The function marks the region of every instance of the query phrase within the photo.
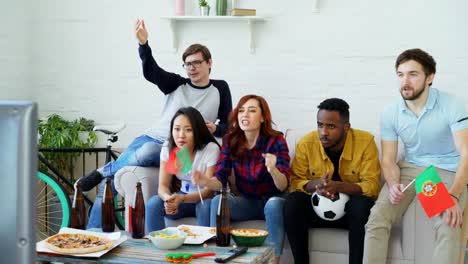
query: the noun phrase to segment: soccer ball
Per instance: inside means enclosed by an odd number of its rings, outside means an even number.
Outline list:
[[[349,200],[349,195],[342,193],[337,193],[333,200],[320,195],[314,192],[311,197],[311,201],[313,209],[318,216],[323,219],[329,221],[334,221],[339,219],[344,216],[345,212],[344,210],[346,204]]]

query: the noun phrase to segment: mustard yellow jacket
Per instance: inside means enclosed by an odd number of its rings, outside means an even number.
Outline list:
[[[378,150],[373,138],[373,135],[365,131],[354,129],[348,129],[345,145],[339,163],[339,174],[343,182],[355,183],[361,187],[363,195],[376,199],[380,190],[380,167]],[[334,167],[332,162],[327,155],[320,141],[317,131],[313,131],[305,136],[297,143],[295,156],[292,162],[290,192],[297,191],[305,192],[304,187],[309,180],[318,179],[322,176],[329,170],[329,175],[333,175],[334,171]]]

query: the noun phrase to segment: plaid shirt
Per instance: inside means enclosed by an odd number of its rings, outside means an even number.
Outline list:
[[[280,172],[284,174],[289,182],[290,172],[290,159],[287,144],[285,138],[281,135],[275,137],[265,137],[259,135],[255,147],[248,151],[246,156],[242,159],[233,159],[228,144],[227,136],[224,137],[220,157],[217,164],[215,172],[217,179],[221,181],[224,187],[226,186],[228,177],[233,169],[235,177],[237,190],[243,195],[248,198],[268,198],[281,193],[276,187],[272,178],[265,165],[265,160],[261,154],[268,153],[274,154],[277,158],[276,166]]]

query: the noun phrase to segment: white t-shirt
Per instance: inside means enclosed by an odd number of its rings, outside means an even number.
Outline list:
[[[192,166],[192,171],[199,171],[203,174],[205,174],[208,167],[216,165],[220,154],[220,148],[214,143],[210,141],[203,149],[196,152]],[[192,184],[191,179],[191,171],[185,174],[179,174],[175,176],[181,181],[181,187],[180,191],[186,193],[198,192],[197,186]],[[160,160],[166,162],[169,158],[169,151],[168,142],[166,141],[163,146],[161,152],[160,156]],[[200,186],[200,189],[204,188]]]

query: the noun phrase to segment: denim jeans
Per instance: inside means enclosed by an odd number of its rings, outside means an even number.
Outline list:
[[[112,177],[120,169],[126,166],[158,167],[160,163],[160,154],[162,146],[164,141],[150,137],[146,135],[142,135],[134,139],[122,154],[117,159],[106,164],[102,168],[97,170],[105,177]]]
[[[249,199],[242,196],[235,196],[229,193],[228,197],[228,201],[231,217],[231,221],[262,220],[266,220],[267,230],[269,234],[266,241],[275,248],[275,256],[279,256],[282,254],[284,238],[283,210],[285,199],[281,197],[272,197],[267,200],[261,199]],[[218,205],[219,205],[220,195],[216,195],[211,202],[211,209],[210,226],[215,227],[216,225],[216,216]]]
[[[87,228],[101,228],[102,214],[102,200],[106,177],[112,178],[112,189],[115,197],[117,193],[114,186],[113,179],[115,173],[120,169],[126,166],[141,166],[146,167],[150,166],[159,167],[160,159],[160,152],[164,142],[161,140],[155,139],[146,135],[142,135],[134,139],[124,152],[120,155],[116,161],[109,162],[102,168],[97,170],[105,177],[98,187],[98,191],[89,218]]]
[[[164,201],[157,195],[150,198],[147,203],[146,208],[146,220],[147,232],[164,229],[165,225],[164,217],[172,219],[178,219],[186,217],[191,217],[196,216],[197,221],[197,225],[202,226],[209,226],[210,222],[210,211],[211,199],[203,199],[204,203],[199,202],[195,204],[196,203],[180,203],[177,214],[173,215],[166,215],[164,207]]]

